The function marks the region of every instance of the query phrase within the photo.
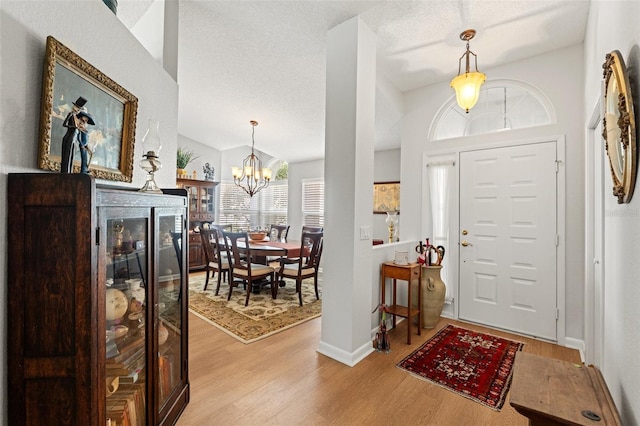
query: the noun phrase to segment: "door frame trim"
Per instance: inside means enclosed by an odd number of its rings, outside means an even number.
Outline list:
[[[456,162],[455,186],[451,185],[453,190],[451,211],[456,212],[454,220],[450,220],[450,235],[457,235],[457,240],[451,237],[451,242],[456,244],[455,249],[451,249],[449,259],[455,258],[458,265],[452,285],[454,300],[453,306],[448,310],[446,305],[443,314],[454,319],[459,319],[460,234],[459,223],[460,218],[459,211],[460,202],[459,198],[460,190],[460,154],[464,152],[551,142],[556,142],[556,156],[558,163],[558,171],[556,180],[557,200],[556,224],[559,243],[556,249],[556,258],[557,262],[556,275],[557,284],[556,293],[556,306],[558,310],[558,318],[556,324],[556,343],[566,347],[566,252],[567,248],[566,239],[566,138],[564,134],[554,135],[509,141],[470,143],[466,146],[430,149],[428,153],[423,153],[422,181],[423,209],[426,215],[430,213],[424,209],[426,189],[428,182],[428,174],[426,165],[429,159],[435,156],[448,155],[453,155]],[[422,226],[422,235],[428,233],[425,225],[426,221],[423,217]]]
[[[600,281],[604,286],[604,253],[602,247],[596,248],[595,244],[596,232],[603,233],[603,229],[595,230],[596,207],[600,208],[599,214],[603,216],[604,198],[601,199],[603,205],[595,206],[595,195],[596,188],[602,188],[603,182],[595,182],[595,176],[594,163],[596,159],[593,154],[595,146],[600,138],[596,131],[602,119],[602,94],[598,99],[590,117],[586,124],[585,175],[585,281],[584,308],[584,356],[585,362],[598,366],[602,365],[603,357],[604,301],[603,288],[595,289],[595,277],[594,262],[597,258],[601,264]],[[605,173],[603,169],[600,178],[604,179]],[[604,226],[604,217],[601,218],[602,229]],[[600,160],[603,160],[604,153],[602,150]],[[605,241],[601,236],[601,242]]]

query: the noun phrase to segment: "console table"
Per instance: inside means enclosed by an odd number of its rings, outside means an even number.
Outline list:
[[[529,424],[533,426],[566,425],[604,426],[621,424],[618,413],[600,371],[592,366],[587,366],[518,351],[515,358],[510,400],[510,404],[521,414],[529,419]]]
[[[421,269],[419,263],[412,263],[405,265],[401,265],[390,262],[384,262],[381,266],[381,303],[385,306],[386,288],[386,279],[389,278],[393,280],[392,298],[392,304],[387,307],[388,312],[393,315],[393,328],[396,328],[396,316],[407,318],[407,343],[411,345],[411,326],[413,317],[418,315],[417,327],[419,336],[421,334],[422,312],[420,308],[422,304],[421,277]],[[397,280],[402,280],[407,282],[407,306],[397,304],[396,294],[397,284]],[[417,308],[412,308],[412,288],[411,281],[417,280],[418,303]]]

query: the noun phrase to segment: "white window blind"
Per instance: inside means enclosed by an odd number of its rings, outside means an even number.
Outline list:
[[[324,227],[324,180],[315,179],[311,180],[302,180],[302,203],[303,225]]]
[[[257,196],[251,197],[234,183],[229,181],[224,181],[219,184],[220,192],[220,212],[219,223],[223,225],[232,225],[232,231],[248,230],[257,227],[259,216],[258,201]]]
[[[288,180],[282,180],[280,181],[273,182],[266,188],[261,190],[258,194],[260,198],[260,214],[259,218],[260,226],[265,228],[272,224],[287,224],[288,196]]]

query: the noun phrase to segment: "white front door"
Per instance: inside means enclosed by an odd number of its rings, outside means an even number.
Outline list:
[[[557,340],[556,324],[557,314],[556,288],[557,250],[557,182],[556,142],[532,144],[465,152],[460,154],[460,251],[459,318],[550,340]]]

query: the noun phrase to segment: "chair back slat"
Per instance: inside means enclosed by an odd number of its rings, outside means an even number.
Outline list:
[[[307,232],[315,232],[313,233],[323,232],[323,227],[317,227],[304,225],[303,227],[302,225],[302,233]]]
[[[202,244],[204,251],[205,259],[208,264],[212,262],[220,266],[222,259],[221,246],[220,248],[219,240],[221,236],[217,228],[211,228],[207,230],[202,229],[200,232],[201,234]]]
[[[323,232],[303,232],[302,235],[300,263],[300,267],[308,268],[315,267],[319,262],[319,255],[322,251]],[[303,265],[302,259],[306,257],[306,264]],[[308,256],[304,254],[308,252]]]
[[[228,259],[231,259],[231,264],[232,274],[234,269],[246,269],[251,277],[250,256],[250,250],[248,246],[249,238],[247,232],[240,232],[236,233],[223,231],[223,238]],[[245,245],[245,249],[241,251],[238,245],[238,239],[244,239]],[[246,262],[242,257],[242,253],[246,253]]]
[[[211,230],[207,230],[201,229],[200,234],[206,264],[210,263],[215,262],[215,254],[212,240],[213,236],[213,232]]]
[[[287,241],[288,234],[290,227],[289,225],[275,225],[270,225],[269,236],[271,241]]]

